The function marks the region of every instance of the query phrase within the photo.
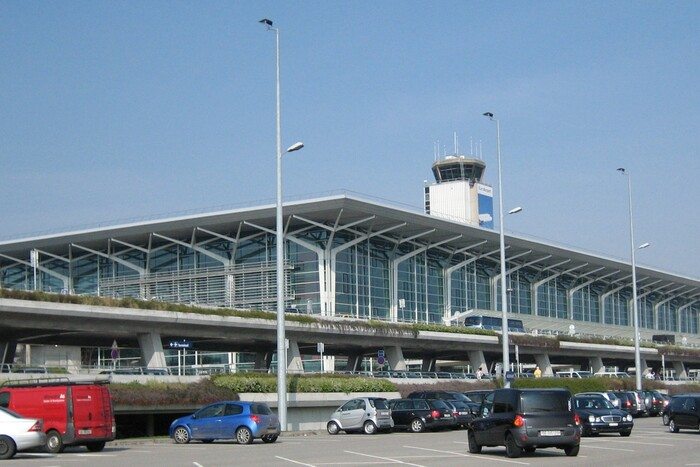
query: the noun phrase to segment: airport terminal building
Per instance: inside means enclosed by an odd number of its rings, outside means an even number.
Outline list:
[[[491,188],[481,182],[485,166],[479,159],[451,156],[432,164],[436,182],[424,186],[425,205],[422,211],[343,194],[284,204],[284,301],[288,311],[324,316],[338,316],[394,322],[461,325],[468,314],[499,316],[502,279],[500,275],[498,231],[493,230],[493,208]],[[0,242],[0,286],[4,288],[114,297],[132,297],[203,306],[272,310],[276,309],[275,205],[271,205],[186,216]],[[507,292],[510,316],[523,320],[527,332],[584,334],[633,338],[631,263],[513,235],[506,235]],[[674,335],[678,344],[699,345],[700,280],[641,267],[636,268],[641,338],[650,341],[654,335]]]

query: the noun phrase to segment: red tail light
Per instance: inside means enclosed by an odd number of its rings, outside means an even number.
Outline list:
[[[27,431],[32,432],[39,432],[43,431],[42,428],[42,422],[40,421],[38,421]]]
[[[627,407],[631,407],[632,405],[632,401],[629,399],[627,399],[627,404],[626,402]]]
[[[260,423],[261,420],[259,416],[257,415],[251,415],[250,418],[253,422],[258,423]]]
[[[513,425],[517,427],[522,427],[524,424],[524,420],[521,415],[517,415],[514,421],[513,420]]]
[[[574,419],[575,419],[575,423],[577,426],[581,425],[581,423],[580,418],[578,414],[575,414]]]
[[[434,410],[431,412],[431,416],[435,419],[441,418],[440,417],[441,415],[439,411],[438,410]]]

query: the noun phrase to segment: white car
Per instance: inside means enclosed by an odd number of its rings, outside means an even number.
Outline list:
[[[43,430],[43,423],[42,419],[25,418],[20,415],[0,406],[0,459],[11,459],[17,452],[35,448],[40,448],[44,446],[46,436]]]

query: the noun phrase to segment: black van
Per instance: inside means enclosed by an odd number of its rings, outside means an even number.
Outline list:
[[[571,394],[567,389],[508,389],[497,389],[483,399],[477,415],[468,427],[468,444],[470,453],[480,453],[483,446],[505,446],[507,457],[516,458],[524,452],[532,453],[538,448],[556,447],[564,450],[567,456],[578,456],[581,434],[580,422],[572,407]]]
[[[688,429],[698,430],[700,426],[700,394],[682,394],[674,396],[668,406],[664,411],[664,419],[668,418],[668,426],[670,432],[677,433],[681,428]]]

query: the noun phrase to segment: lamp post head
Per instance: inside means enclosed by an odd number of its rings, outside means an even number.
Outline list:
[[[521,207],[516,207],[508,211],[508,214],[515,214],[520,212],[524,209]]]
[[[493,119],[494,115],[494,114],[490,112],[487,112],[483,114],[485,116],[490,119]]]
[[[265,25],[268,29],[272,27],[273,23],[270,19],[265,18],[259,21],[259,22]]]
[[[293,152],[302,149],[304,146],[303,142],[297,142],[288,148],[286,152]]]
[[[651,244],[648,242],[646,242],[638,246],[638,249],[643,249],[648,248]]]
[[[622,173],[622,174],[626,174],[625,168],[621,168],[623,167],[619,168],[616,170]]]

